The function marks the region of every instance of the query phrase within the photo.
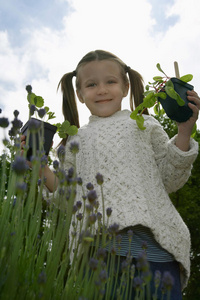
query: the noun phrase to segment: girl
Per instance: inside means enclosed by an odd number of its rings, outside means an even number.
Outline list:
[[[69,169],[73,165],[73,161],[69,146],[72,141],[78,141],[80,149],[76,159],[76,169],[84,182],[95,182],[95,177],[98,172],[104,176],[104,195],[106,206],[113,209],[110,222],[115,222],[119,224],[122,236],[122,246],[120,252],[121,257],[126,256],[128,239],[127,230],[131,229],[134,233],[131,247],[132,254],[135,258],[141,250],[141,244],[144,239],[148,243],[147,256],[153,274],[155,270],[170,271],[175,280],[170,299],[181,299],[181,289],[186,286],[190,271],[190,237],[188,229],[170,200],[168,194],[177,190],[185,184],[191,173],[192,164],[198,153],[198,144],[190,138],[193,127],[198,117],[200,106],[200,100],[196,92],[188,90],[188,99],[193,102],[188,104],[193,112],[192,117],[186,122],[178,124],[178,134],[170,140],[158,122],[146,112],[145,119],[146,130],[142,131],[137,126],[135,121],[131,119],[129,110],[121,110],[122,99],[126,97],[130,86],[130,105],[131,111],[140,104],[143,98],[143,83],[141,75],[129,67],[116,56],[106,51],[96,50],[85,55],[78,64],[75,71],[65,74],[60,81],[63,94],[63,113],[65,118],[79,127],[78,115],[72,81],[73,77],[76,77],[76,93],[81,103],[85,104],[91,113],[88,124],[80,128],[77,135],[61,142],[66,145],[65,168]],[[55,175],[46,167],[47,187],[52,190]],[[81,198],[81,191],[77,191],[77,198]],[[100,195],[99,186],[95,186],[96,190]]]

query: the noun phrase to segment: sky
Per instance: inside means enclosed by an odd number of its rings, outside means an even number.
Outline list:
[[[200,95],[200,20],[199,16],[200,6],[199,0],[151,0],[125,0],[121,1],[109,0],[0,0],[0,107],[2,111],[1,115],[13,120],[13,112],[16,108],[20,113],[19,117],[25,125],[28,118],[28,109],[25,86],[31,84],[34,92],[44,98],[46,106],[49,106],[51,111],[55,112],[56,118],[52,123],[63,122],[62,109],[62,97],[60,91],[57,92],[57,86],[60,79],[64,74],[75,69],[77,64],[84,55],[91,50],[100,49],[112,52],[121,58],[127,65],[136,70],[143,76],[145,84],[152,80],[153,76],[160,75],[156,68],[158,61],[167,75],[171,77],[175,76],[174,69],[174,60],[179,64],[180,75],[191,73],[194,77],[191,83]],[[84,105],[78,102],[78,107],[80,118],[80,125],[87,124],[90,113]],[[123,109],[129,108],[129,101],[127,97],[123,102]],[[5,134],[0,127],[0,137],[1,141]],[[200,129],[200,118],[196,124]],[[55,143],[60,140],[55,137]]]

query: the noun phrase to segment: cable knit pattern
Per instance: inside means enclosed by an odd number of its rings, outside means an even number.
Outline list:
[[[186,285],[190,271],[190,235],[187,227],[171,202],[168,193],[175,191],[183,186],[190,176],[192,165],[198,153],[198,143],[191,139],[190,148],[189,152],[184,152],[178,149],[175,145],[175,138],[169,140],[167,135],[159,123],[152,116],[145,116],[145,122],[146,130],[143,131],[138,128],[134,120],[130,118],[130,110],[120,111],[109,117],[105,118],[94,116],[90,117],[89,124],[82,127],[76,136],[70,138],[66,148],[66,155],[65,168],[67,169],[73,165],[72,155],[69,150],[69,146],[70,142],[75,140],[79,143],[80,149],[76,159],[76,168],[78,175],[82,177],[84,184],[91,182],[94,184],[100,200],[100,190],[95,181],[95,177],[98,171],[104,176],[104,181],[103,188],[106,207],[112,207],[113,210],[110,222],[116,222],[120,225],[120,229],[139,224],[149,227],[152,231],[156,239],[162,247],[174,255],[175,259],[181,264],[183,273],[182,282],[183,287]],[[77,191],[77,200],[81,199],[82,194],[81,189]]]

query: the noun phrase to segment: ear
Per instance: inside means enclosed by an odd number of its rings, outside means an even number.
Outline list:
[[[123,96],[126,97],[128,93],[129,89],[129,83],[126,83],[125,87],[124,85],[124,92]]]
[[[78,98],[81,103],[84,103],[84,101],[80,92],[81,91],[76,90],[76,93]]]

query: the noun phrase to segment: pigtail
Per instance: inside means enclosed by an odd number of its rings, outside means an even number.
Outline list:
[[[79,119],[77,106],[76,101],[75,94],[73,86],[72,81],[73,76],[76,76],[76,72],[74,71],[75,72],[66,73],[61,79],[58,85],[58,90],[61,85],[61,90],[63,94],[63,100],[62,109],[64,117],[64,119],[69,121],[71,125],[74,125],[78,127],[79,128],[80,127],[79,123]],[[61,143],[65,145],[67,140],[67,138],[64,138]]]
[[[140,105],[143,101],[144,95],[143,96],[144,90],[143,79],[141,75],[136,71],[130,68],[131,67],[126,67],[126,72],[127,72],[129,76],[130,86],[130,107],[132,112],[134,110],[133,103],[133,98],[134,100],[134,104],[135,108]],[[148,114],[148,110],[147,109],[142,113],[147,114]]]

